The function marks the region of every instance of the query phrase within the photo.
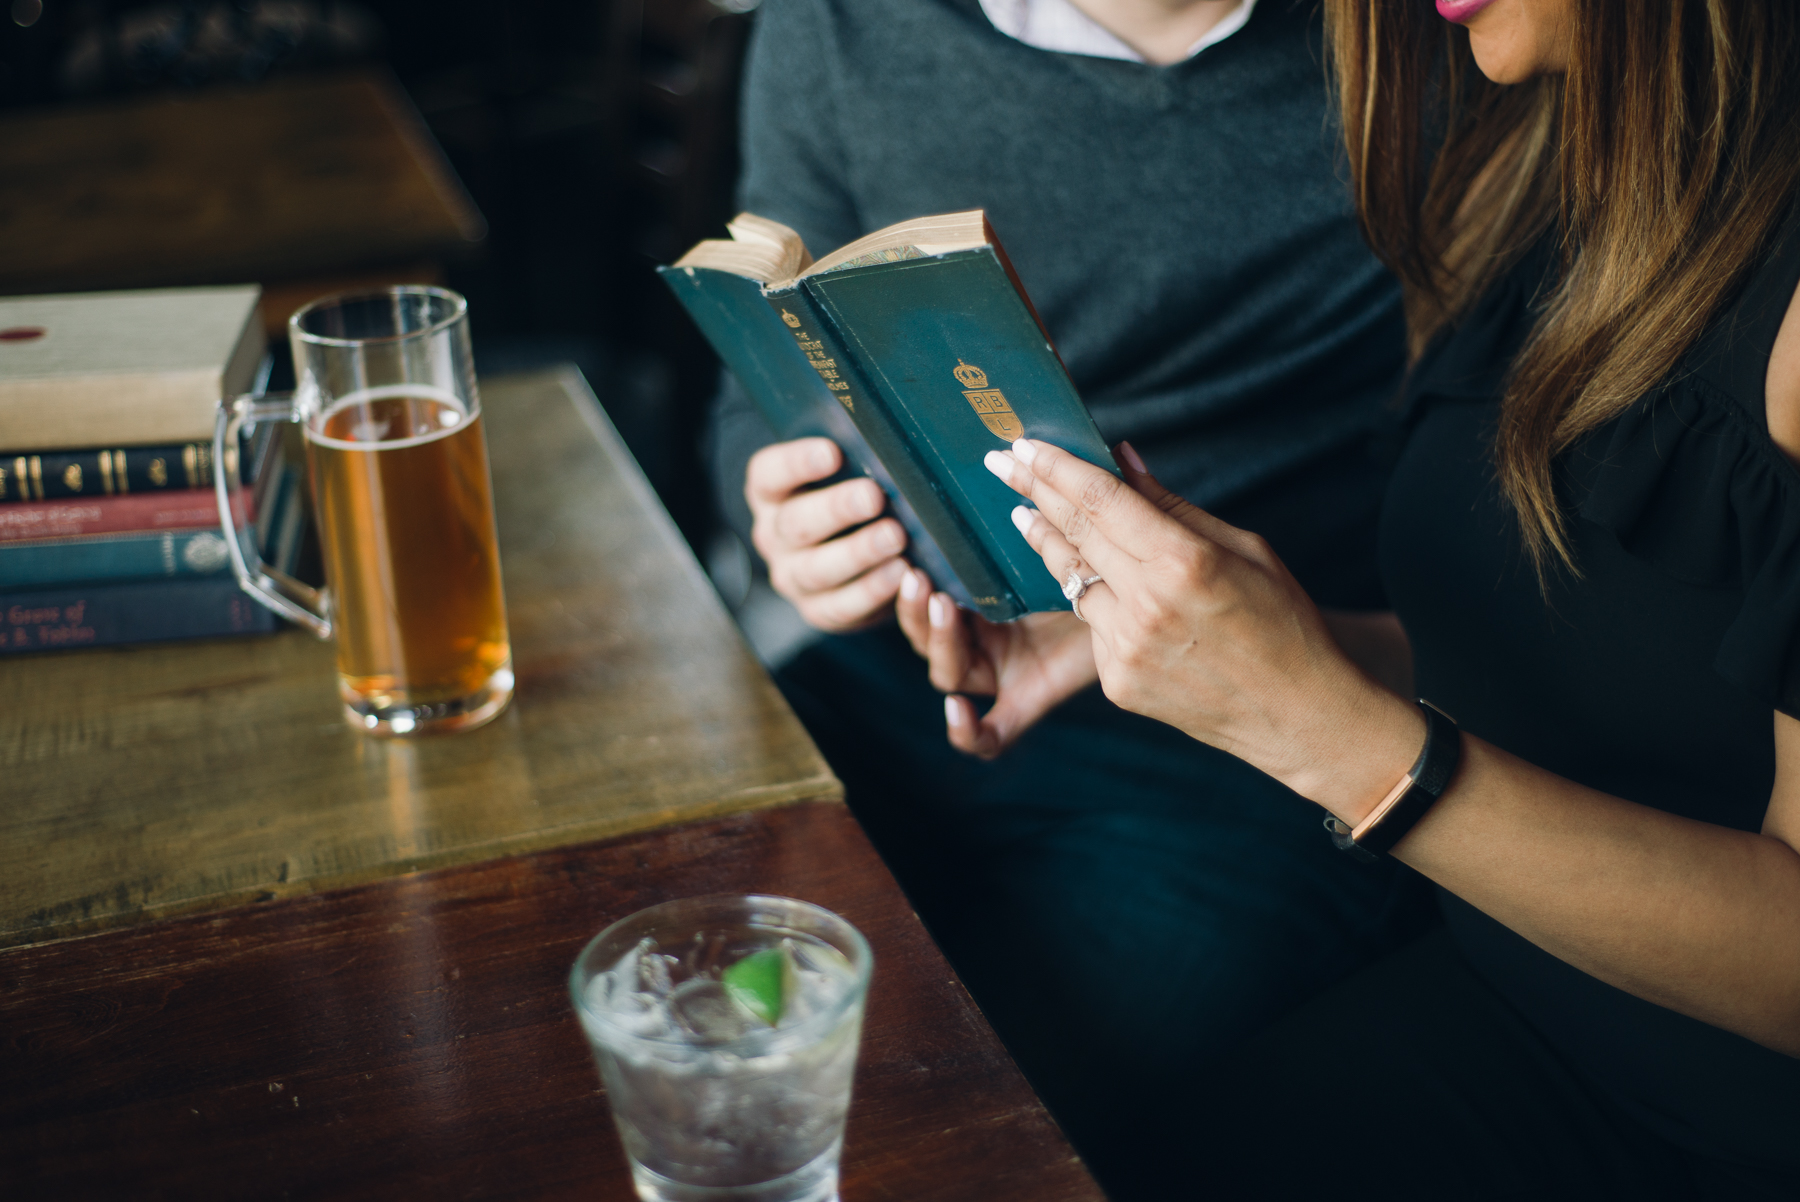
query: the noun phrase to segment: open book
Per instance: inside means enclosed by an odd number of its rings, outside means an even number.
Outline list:
[[[731,240],[705,240],[660,273],[783,440],[819,434],[839,442],[848,460],[880,483],[911,539],[910,557],[943,589],[996,622],[1068,606],[1058,585],[1009,520],[1019,498],[982,466],[984,454],[1023,436],[1048,440],[1112,472],[1117,468],[981,210],[912,219],[886,227],[814,262],[794,230],[748,213],[730,223]]]

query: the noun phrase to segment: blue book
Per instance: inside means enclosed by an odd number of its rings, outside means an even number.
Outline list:
[[[838,441],[849,459],[883,486],[912,538],[912,557],[943,588],[996,622],[1069,606],[1055,581],[1009,520],[1018,497],[983,467],[983,456],[1023,435],[1050,441],[1117,475],[1116,465],[986,219],[980,210],[902,222],[865,237],[814,263],[792,229],[747,213],[731,222],[732,239],[702,242],[661,275],[783,439],[819,433]]]
[[[202,580],[143,581],[0,593],[0,654],[67,649],[225,635],[273,632],[279,623],[275,615],[243,592],[229,572],[225,576]]]
[[[194,529],[132,532],[3,543],[0,547],[0,589],[8,590],[76,582],[86,583],[150,579],[161,577],[204,577],[230,574],[228,549],[221,531],[215,527]]]

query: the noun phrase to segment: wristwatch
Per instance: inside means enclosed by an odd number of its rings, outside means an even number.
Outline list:
[[[1417,760],[1390,792],[1354,829],[1332,814],[1323,821],[1336,847],[1372,864],[1387,854],[1419,821],[1448,787],[1460,762],[1461,732],[1454,720],[1435,705],[1421,698],[1417,701],[1427,723],[1426,739]]]

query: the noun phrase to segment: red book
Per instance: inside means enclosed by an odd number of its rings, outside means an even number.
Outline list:
[[[220,521],[213,489],[207,488],[132,495],[8,504],[0,507],[0,543],[24,540],[129,532],[216,527]],[[254,520],[254,509],[250,495],[243,494],[244,521]]]

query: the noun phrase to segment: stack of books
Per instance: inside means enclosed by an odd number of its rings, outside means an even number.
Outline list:
[[[260,289],[250,286],[0,298],[0,654],[269,631],[277,619],[238,588],[213,488],[213,424],[219,399],[252,389],[266,370],[265,340],[257,311]],[[227,469],[243,481],[239,537],[254,537],[270,565],[292,571],[306,531],[301,461],[272,425],[254,442],[228,449]]]

